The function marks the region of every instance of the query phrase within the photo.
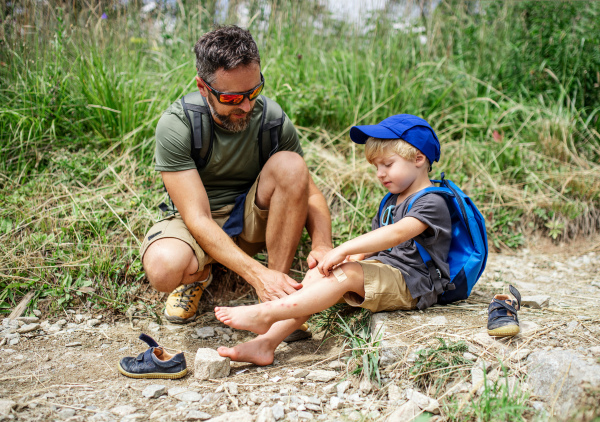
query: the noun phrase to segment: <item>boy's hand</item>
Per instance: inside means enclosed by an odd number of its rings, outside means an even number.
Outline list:
[[[317,267],[320,273],[325,276],[329,276],[332,269],[338,264],[342,263],[346,259],[346,254],[339,251],[339,248],[335,248],[326,254],[318,265]]]
[[[359,254],[349,255],[346,257],[346,262],[353,262],[360,261],[364,260],[366,255],[363,253]]]
[[[318,246],[310,252],[307,258],[307,263],[310,269],[315,268],[318,264],[328,252],[332,250],[332,247],[322,246]]]

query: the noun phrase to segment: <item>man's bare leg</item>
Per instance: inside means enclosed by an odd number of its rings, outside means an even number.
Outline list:
[[[210,265],[203,271],[197,274],[198,266],[198,261],[191,247],[186,243],[176,238],[162,238],[152,243],[145,252],[143,259],[143,266],[149,281],[152,286],[158,291],[170,293],[182,284],[190,284],[207,278]]]
[[[235,361],[248,362],[263,366],[272,364],[274,359],[274,352],[278,345],[289,335],[305,323],[308,317],[301,317],[303,318],[290,319],[278,322],[272,325],[266,334],[258,336],[252,340],[238,345],[232,348],[222,346],[217,349],[218,353],[224,357],[228,357]]]
[[[215,316],[222,322],[237,329],[248,330],[260,334],[267,333],[275,322],[282,321],[292,318],[303,318],[324,310],[337,303],[338,299],[351,290],[364,298],[364,278],[362,268],[358,263],[350,262],[340,266],[347,278],[340,283],[334,275],[326,277],[320,274],[317,269],[313,269],[308,272],[303,283],[304,287],[293,294],[280,299],[255,305],[234,307],[215,307]]]
[[[266,232],[266,245],[268,253],[268,268],[279,271],[285,274],[289,272],[306,221],[308,210],[308,168],[300,155],[294,152],[282,151],[275,154],[270,158],[262,169],[256,195],[256,205],[261,209],[269,209],[269,215]]]

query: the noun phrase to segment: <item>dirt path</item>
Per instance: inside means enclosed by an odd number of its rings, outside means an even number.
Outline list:
[[[137,318],[109,324],[96,316],[67,311],[62,319],[43,321],[39,329],[16,337],[4,322],[0,352],[0,420],[107,420],[203,420],[225,414],[223,420],[275,420],[284,414],[285,420],[394,420],[393,412],[408,406],[412,389],[434,398],[456,395],[456,401],[477,397],[476,366],[482,362],[487,365],[485,371],[493,380],[499,358],[507,365],[509,372],[529,394],[527,405],[544,418],[552,414],[560,418],[557,405],[536,390],[529,360],[541,352],[566,351],[577,354],[594,372],[600,353],[600,253],[585,252],[585,245],[574,253],[555,250],[550,253],[537,253],[524,250],[513,255],[491,254],[486,272],[469,301],[446,307],[434,307],[424,312],[387,313],[374,316],[374,330],[384,326],[381,368],[383,379],[381,388],[360,384],[357,377],[348,375],[343,345],[333,340],[322,343],[322,332],[310,340],[280,346],[274,364],[264,368],[234,362],[229,378],[198,382],[192,374],[180,380],[133,380],[119,374],[115,366],[122,356],[135,356],[147,348],[137,337],[143,331],[167,347],[185,350],[189,368],[193,368],[195,351],[201,347],[215,348],[220,345],[233,345],[251,338],[252,334],[231,330],[218,322],[211,313],[206,313],[193,324],[188,326],[158,325],[151,320]],[[460,370],[458,377],[439,391],[419,384],[408,371],[418,358],[417,351],[440,344],[437,337],[449,341],[466,340],[468,348],[463,357],[474,361]],[[550,296],[550,304],[539,309],[524,308],[519,313],[523,332],[514,338],[497,342],[486,334],[487,306],[493,294],[508,291],[508,283],[516,286],[524,297],[535,295]],[[144,398],[143,389],[154,384],[165,385],[167,393],[155,399]],[[214,336],[199,340],[196,328],[215,327]],[[332,378],[323,382],[309,379],[308,374],[318,370],[335,371],[320,374]],[[444,421],[448,414],[442,408],[442,414],[433,418]],[[578,396],[576,406],[585,405]],[[184,395],[182,391],[199,393]]]

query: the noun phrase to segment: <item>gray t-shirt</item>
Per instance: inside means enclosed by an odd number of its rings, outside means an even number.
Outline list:
[[[436,267],[440,271],[445,284],[449,279],[449,266],[447,261],[451,240],[451,219],[447,204],[441,195],[433,193],[428,193],[416,200],[407,214],[406,210],[414,194],[405,199],[401,204],[395,206],[398,196],[394,194],[387,200],[382,213],[386,217],[385,209],[391,206],[391,218],[394,224],[405,217],[413,217],[430,226],[422,234],[414,238],[428,251]],[[393,266],[401,271],[412,297],[419,300],[417,307],[423,309],[437,303],[437,295],[429,275],[429,271],[420,255],[413,239],[411,239],[388,250],[381,251],[369,259],[375,259],[385,264]],[[376,215],[372,222],[372,231],[381,226]]]

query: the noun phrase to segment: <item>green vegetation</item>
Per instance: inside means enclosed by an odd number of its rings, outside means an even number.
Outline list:
[[[336,243],[366,231],[383,192],[362,156],[362,150],[348,140],[349,125],[370,124],[399,112],[421,115],[435,127],[442,144],[442,161],[434,166],[433,177],[443,171],[469,193],[486,216],[491,244],[500,247],[520,247],[529,231],[538,230],[557,240],[598,232],[600,195],[600,30],[600,2],[488,2],[452,1],[442,2],[431,15],[417,20],[412,28],[394,29],[390,12],[375,16],[359,29],[332,17],[316,2],[250,1],[246,2],[249,26],[261,48],[267,95],[279,101],[299,129],[312,174],[330,202]],[[138,252],[139,240],[160,214],[156,206],[165,198],[159,176],[153,170],[153,131],[160,114],[173,101],[194,88],[195,65],[191,45],[217,20],[215,2],[176,1],[143,14],[139,2],[103,1],[93,9],[80,2],[26,1],[2,2],[0,32],[0,197],[0,312],[7,312],[28,290],[37,292],[31,305],[53,311],[74,302],[122,310],[134,302],[148,299]],[[310,244],[305,237],[294,266],[300,272]],[[219,21],[238,22],[234,3]]]

